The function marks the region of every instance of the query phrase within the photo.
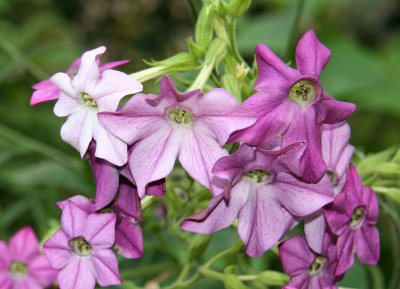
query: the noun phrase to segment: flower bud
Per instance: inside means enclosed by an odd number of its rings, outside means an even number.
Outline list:
[[[227,274],[225,275],[224,284],[226,289],[250,289],[245,285],[243,283],[236,275],[232,274]]]
[[[289,277],[285,274],[280,272],[274,271],[264,271],[258,274],[258,280],[267,285],[280,286],[287,284],[289,280]]]
[[[210,47],[209,48],[205,57],[205,63],[207,64],[214,63],[214,64],[218,62],[225,56],[227,48],[226,46],[226,42],[223,40],[219,38],[215,38],[211,43]]]
[[[213,38],[213,25],[214,11],[212,6],[210,6],[204,5],[200,12],[199,17],[196,24],[195,35],[195,40],[198,45],[205,48],[210,44]]]
[[[226,74],[222,76],[222,82],[223,88],[224,88],[230,92],[238,101],[239,102],[241,102],[241,94],[240,87],[238,81],[235,76],[234,76],[231,74]]]
[[[206,50],[206,48],[199,45],[191,38],[191,37],[186,40],[189,52],[194,58],[198,59],[203,58]]]
[[[228,13],[232,16],[236,17],[240,16],[249,8],[251,4],[251,0],[231,0],[228,7]]]

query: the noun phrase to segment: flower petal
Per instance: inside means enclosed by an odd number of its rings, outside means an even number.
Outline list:
[[[72,202],[74,204],[79,208],[84,211],[88,214],[92,213],[96,211],[93,200],[89,200],[87,197],[80,195],[76,195],[66,200],[62,201],[56,203],[58,207],[62,210],[64,210],[65,207],[68,202]]]
[[[49,261],[45,255],[40,255],[30,261],[29,266],[29,274],[37,283],[43,287],[49,287],[54,281],[58,273],[58,270],[52,268],[50,265]]]
[[[49,79],[48,79],[34,85],[33,88],[37,91],[34,91],[30,100],[30,104],[31,106],[44,102],[52,100],[58,99],[60,92],[59,88],[52,83]]]
[[[69,239],[65,233],[60,229],[47,240],[44,245],[44,251],[50,263],[53,268],[60,269],[64,267],[70,260],[73,255],[68,243]]]
[[[121,278],[119,274],[118,263],[117,259],[115,255],[111,250],[107,250],[103,249],[104,250],[97,250],[93,253],[92,258],[93,265],[96,272],[96,279],[99,285],[103,287],[107,286],[118,285],[122,283]]]
[[[108,69],[112,69],[112,68],[127,64],[131,61],[129,60],[118,60],[120,61],[115,61],[107,63],[99,67],[100,72],[104,71]]]
[[[284,242],[279,246],[279,255],[281,256],[281,260],[284,272],[292,276],[300,274],[304,271],[309,269],[309,266],[313,263],[315,256],[310,250],[304,238],[303,237],[295,236]]]
[[[322,99],[316,105],[318,113],[318,121],[321,123],[333,124],[338,123],[344,121],[352,115],[356,108],[356,106],[352,103],[344,102],[336,100],[324,93]]]
[[[337,241],[338,263],[335,271],[335,275],[338,276],[344,274],[349,268],[353,266],[354,262],[354,256],[356,248],[355,243],[355,232],[350,229],[346,231],[341,235],[340,235]]]
[[[93,266],[91,258],[83,258],[75,256],[72,262],[71,262],[60,271],[57,278],[58,279],[59,287],[63,289],[94,289],[96,281],[95,276],[95,270]]]
[[[77,237],[82,236],[85,230],[85,223],[88,217],[87,213],[71,202],[68,202],[65,207],[62,213],[61,219],[62,229],[66,236],[70,239]]]
[[[0,271],[0,288],[9,289],[13,289],[13,285],[14,281],[12,277],[10,275],[8,271]]]
[[[116,217],[114,213],[107,213],[99,214],[95,213],[88,216],[84,225],[85,230],[82,235],[85,239],[92,247],[97,248],[110,248],[114,244],[115,238],[115,231]]]
[[[114,247],[116,250],[122,257],[130,259],[142,258],[144,249],[143,244],[143,237],[142,230],[139,224],[136,224],[129,221],[128,218],[123,218],[119,224],[116,227],[115,243]]]
[[[118,215],[123,214],[124,216],[128,216],[133,219],[137,221],[141,221],[142,219],[141,203],[137,193],[136,187],[128,182],[126,181],[122,181],[119,186],[119,192],[117,200],[114,201],[113,207]]]
[[[0,240],[0,270],[5,269],[9,270],[8,269],[8,268],[11,262],[11,258],[8,246],[7,245],[5,241]]]
[[[327,226],[322,210],[318,210],[318,211],[309,216],[306,217],[304,223],[304,231],[307,242],[309,247],[315,252],[319,254],[322,254],[325,233],[327,229]]]
[[[315,34],[314,30],[310,30],[305,33],[301,39],[300,39],[296,48],[296,63],[297,67],[302,73],[306,74],[310,74],[318,78],[331,57],[331,54],[328,48],[323,45],[318,39]]]
[[[9,243],[9,251],[11,256],[16,259],[27,262],[31,258],[35,255],[38,254],[39,244],[38,240],[36,236],[31,227],[24,227],[17,232],[11,239]]]
[[[358,229],[355,233],[355,241],[356,253],[360,262],[364,264],[376,265],[380,258],[380,241],[379,232],[377,228],[373,226],[365,225]]]

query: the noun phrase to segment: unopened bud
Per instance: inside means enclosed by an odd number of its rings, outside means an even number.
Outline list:
[[[244,12],[248,10],[250,6],[252,1],[250,0],[231,0],[228,7],[228,13],[232,16],[236,17],[241,16]]]
[[[198,45],[205,48],[210,44],[213,38],[213,25],[214,11],[212,6],[210,6],[204,5],[200,12],[199,17],[196,24],[195,35],[195,40]]]
[[[205,47],[202,47],[193,41],[193,40],[191,37],[187,39],[187,44],[189,52],[194,58],[199,59],[203,58],[205,53],[206,49]]]
[[[289,279],[288,275],[285,274],[280,272],[274,271],[265,271],[258,274],[258,280],[267,285],[271,285],[280,286],[284,285],[288,283]]]
[[[209,49],[206,54],[205,59],[205,63],[208,64],[214,63],[214,64],[218,62],[225,56],[226,52],[226,42],[223,40],[219,38],[215,38],[211,43]]]
[[[225,275],[224,284],[226,289],[250,289],[245,285],[243,283],[236,275],[232,274],[227,274]]]
[[[240,87],[238,81],[235,76],[234,76],[231,74],[226,74],[222,76],[222,83],[223,87],[231,93],[238,101],[239,102],[241,102],[241,94]]]

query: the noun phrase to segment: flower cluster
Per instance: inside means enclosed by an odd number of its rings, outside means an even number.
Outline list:
[[[143,254],[143,238],[139,223],[142,219],[140,199],[147,195],[163,195],[165,191],[165,178],[171,173],[177,160],[192,178],[210,190],[212,199],[207,209],[187,218],[180,224],[183,230],[204,234],[210,234],[230,226],[236,218],[238,233],[249,256],[258,257],[284,238],[289,231],[301,221],[305,221],[305,238],[298,236],[281,243],[279,250],[285,272],[292,276],[289,285],[299,289],[313,289],[336,288],[335,284],[353,264],[355,254],[364,264],[376,264],[379,258],[379,234],[375,226],[378,216],[378,204],[374,191],[363,186],[354,166],[349,165],[354,149],[349,143],[350,129],[346,121],[356,108],[353,104],[335,100],[325,92],[319,78],[330,57],[330,51],[319,42],[313,31],[309,31],[299,41],[296,51],[297,69],[289,67],[265,45],[256,46],[258,78],[254,86],[256,92],[240,105],[232,95],[220,87],[203,93],[199,90],[178,92],[168,75],[161,78],[159,94],[140,93],[143,85],[124,73],[110,69],[125,62],[116,62],[100,66],[99,57],[106,49],[102,47],[87,52],[65,73],[57,73],[49,80],[36,85],[31,104],[57,99],[54,111],[57,116],[68,117],[61,130],[61,137],[79,151],[82,157],[89,160],[96,180],[96,198],[91,200],[80,195],[58,204],[62,211],[61,228],[45,243],[45,251],[53,267],[59,270],[58,281],[61,289],[76,288],[94,288],[96,282],[101,286],[120,284],[117,260],[111,248],[126,258],[140,258]],[[225,144],[240,141],[240,148],[230,156]],[[123,96],[135,94],[120,108],[119,103]]]

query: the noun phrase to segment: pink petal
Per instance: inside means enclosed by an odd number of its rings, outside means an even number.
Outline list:
[[[99,70],[98,66],[96,62],[96,56],[103,54],[107,49],[103,46],[100,47],[95,49],[84,53],[81,58],[81,63],[79,67],[78,71],[76,75],[73,79],[72,84],[76,89],[77,91],[82,92],[88,92],[92,90],[96,83],[99,77]]]
[[[191,102],[191,99],[195,99],[201,95],[201,91],[200,90],[196,90],[182,93],[182,92],[177,91],[175,86],[172,80],[166,75],[165,75],[161,78],[160,83],[160,99],[164,99],[171,103],[183,102],[187,101]],[[192,106],[192,108],[194,108],[195,109],[196,108]]]
[[[183,167],[188,173],[193,178],[206,187],[212,190],[215,195],[217,189],[213,185],[213,180],[214,176],[212,172],[212,169],[216,161],[222,157],[227,156],[228,152],[221,146],[215,138],[207,134],[207,129],[199,124],[196,125],[192,132],[185,128],[179,128],[183,137],[182,136],[181,150],[179,154],[179,160]]]
[[[17,232],[11,239],[9,243],[9,252],[13,259],[17,259],[23,261],[28,262],[31,257],[38,254],[39,244],[38,240],[36,236],[31,227],[24,227]]]
[[[87,197],[80,195],[76,195],[66,200],[62,201],[56,203],[58,207],[62,210],[64,210],[65,207],[68,202],[71,202],[79,208],[84,211],[88,214],[92,213],[96,211],[93,201],[88,199]]]
[[[77,237],[82,236],[85,231],[85,224],[87,217],[88,219],[88,214],[77,206],[71,202],[68,202],[65,207],[62,213],[61,219],[62,229],[66,236],[70,239]]]
[[[276,199],[279,200],[280,204],[286,208],[290,213],[299,217],[303,217],[311,214],[322,208],[325,205],[333,201],[333,195],[331,185],[329,180],[326,176],[318,184],[307,184],[300,181],[288,174],[284,173],[279,173],[274,182],[273,189]]]
[[[338,123],[344,121],[352,115],[356,108],[354,104],[346,102],[338,101],[332,98],[324,93],[322,99],[316,105],[318,112],[318,118],[319,122],[323,123],[332,124]]]
[[[354,242],[355,240],[356,253],[360,262],[364,264],[376,265],[380,258],[380,241],[379,232],[376,227],[367,225],[363,225],[360,229],[356,230]]]
[[[26,277],[19,279],[14,279],[13,289],[43,289],[43,287],[38,284],[34,279],[29,276],[26,276]]]
[[[54,281],[58,273],[58,270],[52,268],[46,256],[45,255],[41,255],[37,257],[30,261],[29,266],[29,274],[37,283],[43,287],[49,287]]]
[[[203,234],[210,234],[223,229],[231,225],[238,216],[239,212],[246,201],[247,197],[247,193],[250,189],[249,183],[241,182],[232,188],[231,197],[229,203],[224,199],[223,195],[220,195],[213,197],[207,209],[188,218],[181,223],[181,229],[188,231]]]
[[[71,82],[71,78],[68,74],[59,72],[53,75],[50,79],[51,84],[58,88],[61,93],[66,97],[68,97],[77,101],[76,89],[72,86]],[[64,112],[61,111],[62,108],[65,111],[64,105],[56,104],[57,108],[59,105],[61,110],[59,110],[55,108],[55,111],[56,115],[60,114],[59,116],[63,115],[67,115],[68,111]]]
[[[313,30],[309,30],[299,41],[296,50],[296,63],[297,67],[302,73],[306,74],[310,74],[318,78],[331,57],[331,54],[328,48],[326,48],[323,44],[319,42]]]
[[[101,249],[106,248],[110,248],[114,244],[115,238],[115,231],[116,217],[114,213],[110,213],[98,214],[94,213],[89,215],[86,220],[85,225],[85,229],[82,235],[85,239],[92,247]]]
[[[258,67],[258,77],[253,89],[260,90],[267,88],[271,84],[275,83],[283,88],[287,88],[287,92],[289,90],[290,86],[299,76],[299,72],[289,67],[266,46],[262,44],[256,46],[256,56]]]
[[[127,64],[131,61],[129,60],[118,60],[120,61],[115,61],[107,63],[99,67],[100,72],[104,71],[108,69],[112,69],[112,68]]]
[[[115,243],[114,247],[116,250],[122,257],[130,259],[142,258],[144,249],[143,246],[143,239],[142,230],[139,224],[131,223],[127,218],[123,218],[121,222],[117,226],[116,228]]]
[[[167,126],[162,127],[155,133],[135,144],[130,155],[129,163],[133,178],[135,179],[138,191],[139,197],[144,197],[146,185],[152,182],[164,178],[171,172],[183,141],[189,134],[184,132],[185,128],[175,130]]]
[[[12,277],[11,276],[8,271],[0,271],[0,288],[5,289],[14,289],[13,286],[14,281]]]
[[[124,165],[127,161],[128,157],[127,146],[125,142],[118,138],[113,135],[104,128],[102,124],[96,125],[93,133],[93,137],[96,142],[96,150],[95,157],[102,158],[106,160],[115,165],[120,166]]]
[[[335,197],[334,202],[332,208],[324,210],[324,216],[329,227],[334,234],[339,235],[343,234],[345,230],[347,230],[349,224],[351,219],[351,212],[349,215],[345,208],[347,203],[345,193],[340,193]]]
[[[338,261],[338,263],[335,271],[335,275],[337,276],[345,273],[349,268],[353,266],[354,260],[354,256],[356,248],[355,245],[355,232],[350,229],[346,231],[346,232],[339,236],[337,243]]]
[[[97,83],[93,90],[88,92],[95,100],[97,102],[100,111],[106,111],[113,112],[117,110],[120,101],[124,96],[137,93],[143,90],[142,84],[126,74],[122,72],[114,70],[105,70],[102,74],[102,78]]]
[[[375,193],[371,188],[367,187],[363,187],[362,192],[362,199],[363,203],[367,205],[367,209],[366,222],[370,225],[375,225],[378,219],[379,215],[379,205],[377,197]]]
[[[8,269],[9,266],[11,262],[11,258],[8,246],[7,245],[4,241],[0,240],[0,270],[3,269]]]
[[[96,274],[96,279],[99,285],[103,287],[108,286],[121,284],[122,282],[119,272],[117,259],[114,253],[110,250],[106,250],[97,250],[93,252],[92,259],[93,264]]]
[[[118,190],[119,192],[118,197],[116,201],[114,201],[113,208],[115,207],[117,215],[121,213],[125,216],[129,216],[137,221],[141,221],[142,217],[141,205],[140,200],[137,193],[136,187],[128,182],[122,181],[120,185]]]
[[[319,254],[322,254],[324,240],[324,236],[327,229],[327,226],[322,210],[318,210],[318,211],[309,216],[305,218],[304,225],[304,231],[307,242],[309,247],[315,252]]]
[[[92,258],[83,258],[75,256],[72,262],[62,269],[58,275],[58,279],[59,287],[63,289],[94,289],[96,281],[95,278],[95,272],[96,272],[92,263]]]
[[[44,102],[52,100],[58,99],[60,92],[59,88],[53,84],[50,80],[46,80],[41,82],[34,85],[33,88],[37,91],[34,91],[30,100],[30,104],[31,106]]]
[[[313,263],[315,256],[310,250],[304,238],[297,236],[292,238],[282,243],[279,247],[279,253],[281,257],[282,264],[284,272],[290,275],[297,275],[302,273],[303,271],[308,270],[309,266]]]
[[[59,230],[54,234],[45,242],[44,247],[44,251],[50,263],[53,268],[60,269],[64,267],[70,260],[73,255],[70,248],[68,244],[69,239],[66,235],[62,230]]]
[[[250,190],[248,199],[246,203],[239,213],[238,231],[240,236],[246,247],[246,252],[249,256],[254,257],[260,256],[279,241],[286,233],[288,231],[293,220],[292,216],[281,207],[271,196],[269,192],[264,190],[268,189],[264,186],[257,189],[253,188]]]

